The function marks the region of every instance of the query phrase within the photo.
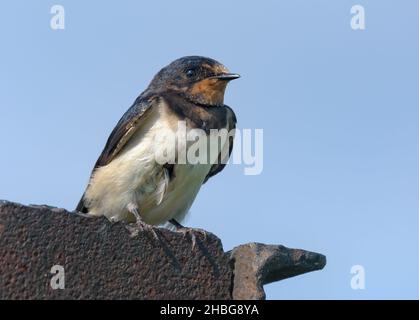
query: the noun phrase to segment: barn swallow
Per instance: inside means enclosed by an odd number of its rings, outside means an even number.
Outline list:
[[[199,56],[187,56],[174,61],[162,69],[156,74],[147,88],[136,100],[119,121],[110,135],[104,148],[93,169],[87,188],[75,210],[95,216],[105,216],[112,221],[125,221],[136,224],[139,230],[149,229],[156,235],[152,225],[158,225],[169,222],[177,229],[186,229],[180,223],[187,213],[202,185],[211,177],[222,171],[227,161],[219,161],[222,153],[214,160],[204,164],[178,163],[159,163],[155,157],[156,152],[180,147],[169,143],[169,139],[160,138],[170,135],[175,135],[179,121],[184,121],[187,130],[201,129],[208,138],[211,129],[219,129],[234,130],[236,126],[236,117],[232,109],[224,104],[224,94],[228,82],[241,76],[229,72],[227,68],[215,60]],[[228,146],[227,159],[232,151],[234,135],[229,137],[222,148]],[[194,143],[189,143],[184,148],[190,148]]]

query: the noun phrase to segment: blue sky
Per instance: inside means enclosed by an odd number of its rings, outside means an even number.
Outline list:
[[[260,176],[245,176],[241,165],[232,165],[203,187],[194,204],[187,225],[210,230],[220,237],[226,250],[242,243],[257,241],[307,249],[327,254],[328,264],[324,270],[265,286],[269,299],[332,299],[419,298],[419,125],[418,56],[419,6],[417,1],[300,1],[296,0],[270,1],[132,1],[28,1],[2,1],[0,8],[1,49],[0,54],[0,198],[26,203],[43,203],[73,209],[84,190],[92,167],[114,125],[159,69],[178,57],[195,54],[209,56],[223,62],[231,71],[240,73],[243,78],[230,83],[225,102],[234,108],[241,128],[264,129],[264,170]],[[364,5],[366,12],[366,30],[356,32],[350,28],[350,8],[356,4]],[[55,4],[62,4],[66,11],[66,29],[53,31],[50,27],[50,7]],[[351,290],[351,266],[360,264],[365,267],[366,290]]]

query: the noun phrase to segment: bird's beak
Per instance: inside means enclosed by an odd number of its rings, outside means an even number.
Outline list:
[[[228,81],[229,81],[240,78],[240,76],[239,74],[229,73],[225,73],[212,77],[213,78]]]

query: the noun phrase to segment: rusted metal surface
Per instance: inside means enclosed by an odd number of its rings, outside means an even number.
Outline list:
[[[183,234],[163,229],[158,229],[160,240],[156,240],[150,231],[141,232],[133,238],[123,223],[111,223],[104,218],[92,218],[47,206],[27,206],[0,200],[0,299],[219,299],[266,299],[262,285],[323,268],[327,259],[321,254],[279,246],[251,243],[237,247],[230,252],[224,253],[220,239],[208,232],[205,238],[202,233],[196,232],[196,246],[192,246],[191,238]],[[51,268],[56,265],[64,267],[65,289],[52,289],[50,280],[55,276],[51,272]]]
[[[313,271],[322,269],[326,264],[326,258],[324,255],[299,249],[293,249],[278,245],[268,245],[257,243],[248,243],[250,244],[241,245],[233,249],[230,254],[234,267],[234,274],[233,299],[251,299],[260,300],[266,298],[263,285]]]
[[[205,238],[197,232],[197,244],[193,250],[190,238],[171,231],[158,229],[161,240],[158,244],[151,234],[141,233],[133,239],[122,223],[112,224],[103,218],[87,218],[62,210],[45,207],[29,207],[3,201],[0,205],[0,299],[230,299],[232,273],[229,263],[229,258],[224,254],[220,240],[211,233]],[[65,271],[65,289],[51,289],[50,282],[53,276],[50,272],[53,265],[62,265]]]

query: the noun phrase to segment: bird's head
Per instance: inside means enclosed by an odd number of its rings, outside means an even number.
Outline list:
[[[224,105],[224,94],[228,82],[232,80],[241,77],[237,74],[230,73],[225,66],[213,59],[199,56],[188,56],[176,60],[158,72],[152,81],[149,88],[154,91],[167,90],[173,90],[182,94],[192,102],[199,104],[210,106],[220,106]]]

